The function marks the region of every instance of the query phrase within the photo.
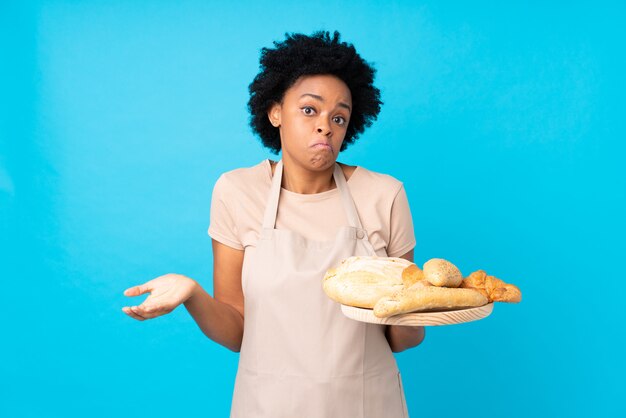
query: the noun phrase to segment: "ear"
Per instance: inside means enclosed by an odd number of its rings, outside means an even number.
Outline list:
[[[272,104],[267,113],[271,124],[275,127],[277,127],[277,128],[281,126],[281,107],[280,103],[276,103]]]

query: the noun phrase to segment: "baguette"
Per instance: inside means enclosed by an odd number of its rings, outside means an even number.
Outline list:
[[[458,309],[482,306],[488,303],[488,299],[479,292],[474,289],[449,288],[426,285],[419,283],[409,288],[401,290],[390,296],[382,297],[374,306],[373,312],[376,317],[383,318],[404,313],[446,309]]]

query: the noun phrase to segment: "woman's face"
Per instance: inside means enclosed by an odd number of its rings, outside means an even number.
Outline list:
[[[273,105],[268,112],[268,117],[273,125],[279,127],[283,158],[310,170],[319,171],[327,169],[335,163],[345,136],[350,117],[352,107],[351,94],[347,85],[337,77],[330,75],[313,75],[301,77],[285,92],[282,103]]]

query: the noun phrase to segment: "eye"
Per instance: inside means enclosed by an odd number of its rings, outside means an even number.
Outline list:
[[[306,106],[301,108],[302,112],[306,115],[312,115],[316,112],[315,111],[311,106]]]
[[[334,122],[341,126],[345,125],[346,121],[344,117],[342,116],[335,116],[333,119]]]

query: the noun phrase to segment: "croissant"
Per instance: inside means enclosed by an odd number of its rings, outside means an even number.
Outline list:
[[[506,283],[503,281],[493,276],[488,275],[484,270],[477,270],[461,281],[460,288],[471,288],[477,290],[481,293],[491,302],[502,302],[517,303],[521,301],[521,292],[519,288],[514,285]]]

